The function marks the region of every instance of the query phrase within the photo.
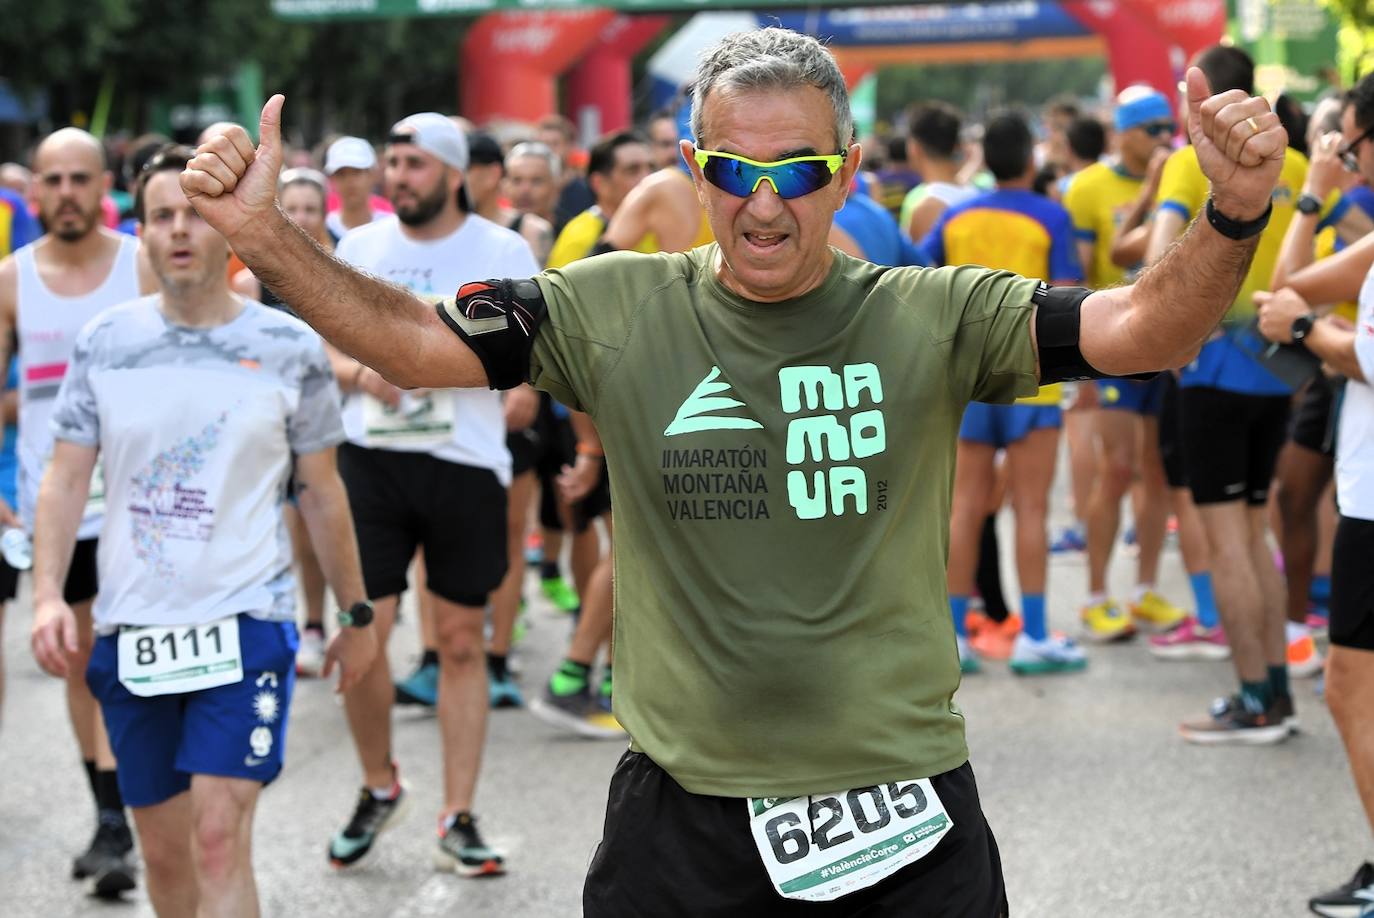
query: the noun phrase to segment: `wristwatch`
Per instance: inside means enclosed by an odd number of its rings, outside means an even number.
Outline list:
[[[346,610],[340,610],[337,614],[337,621],[341,627],[352,627],[361,628],[372,624],[374,612],[372,603],[365,600],[353,604]]]
[[[1317,318],[1315,312],[1309,312],[1294,319],[1291,326],[1291,337],[1294,342],[1300,342],[1305,339],[1310,332]]]
[[[1299,197],[1296,203],[1296,208],[1298,212],[1304,215],[1315,215],[1319,213],[1322,207],[1323,202],[1321,198],[1312,193],[1304,192]]]

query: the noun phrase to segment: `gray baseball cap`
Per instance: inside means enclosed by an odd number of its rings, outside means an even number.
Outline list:
[[[388,143],[411,143],[423,151],[432,155],[450,167],[466,171],[469,164],[469,153],[467,141],[462,131],[447,117],[435,112],[423,112],[408,116],[394,125],[388,138]]]

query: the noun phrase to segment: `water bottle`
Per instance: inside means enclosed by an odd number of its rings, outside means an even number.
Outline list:
[[[0,557],[13,568],[20,571],[31,570],[33,561],[32,552],[32,543],[27,533],[22,528],[7,528],[0,537]]]

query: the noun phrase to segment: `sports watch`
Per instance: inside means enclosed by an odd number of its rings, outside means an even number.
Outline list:
[[[1322,205],[1322,199],[1311,193],[1304,192],[1299,197],[1296,203],[1296,208],[1298,212],[1304,215],[1315,215],[1320,212]]]
[[[1300,342],[1305,339],[1310,332],[1317,318],[1316,314],[1311,311],[1294,319],[1291,326],[1291,337],[1294,342]]]
[[[341,627],[352,627],[359,628],[368,626],[372,623],[374,614],[373,606],[371,602],[365,600],[353,604],[346,610],[340,610],[337,614],[337,621]]]

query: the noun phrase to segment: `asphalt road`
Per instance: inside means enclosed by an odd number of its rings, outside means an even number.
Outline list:
[[[1086,673],[1021,679],[996,664],[965,680],[959,694],[986,813],[1001,845],[1013,915],[1070,918],[1077,916],[1293,916],[1306,914],[1306,897],[1346,879],[1372,846],[1334,727],[1310,680],[1295,685],[1302,734],[1274,748],[1197,748],[1179,741],[1175,725],[1233,686],[1229,663],[1162,663],[1137,643],[1091,649]],[[493,711],[476,809],[488,840],[508,851],[509,876],[469,881],[431,869],[440,764],[435,719],[406,708],[396,713],[396,752],[419,805],[407,824],[386,835],[369,861],[347,873],[333,871],[325,862],[326,839],[350,814],[359,778],[341,710],[324,682],[300,682],[291,714],[286,771],[263,795],[257,821],[255,860],[265,916],[521,916],[559,918],[580,914],[580,882],[599,838],[608,780],[623,744],[567,739],[523,711]],[[58,683],[39,672],[26,649],[30,610],[26,592],[9,611],[3,641],[8,680],[0,742],[0,916],[68,915],[134,918],[153,914],[141,889],[120,905],[93,901],[68,875],[70,860],[90,838],[92,811]],[[527,694],[537,690],[564,647],[571,623],[540,600],[533,602],[530,634],[518,652]],[[1087,574],[1081,557],[1054,559],[1049,590],[1052,626],[1073,632]],[[1163,586],[1172,597],[1186,597],[1186,584],[1175,550],[1165,554]],[[410,626],[394,637],[390,653],[404,672],[418,645]],[[1123,558],[1112,572],[1115,587],[1128,587],[1134,564]]]

